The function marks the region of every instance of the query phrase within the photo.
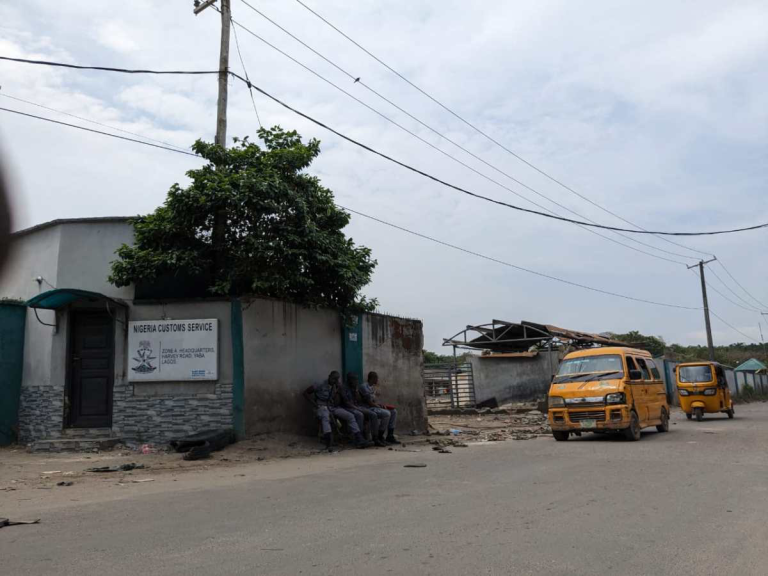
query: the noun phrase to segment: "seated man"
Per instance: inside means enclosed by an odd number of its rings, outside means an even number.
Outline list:
[[[376,402],[376,388],[379,382],[378,373],[371,371],[368,375],[368,382],[359,384],[359,392],[364,404],[378,414],[380,419],[379,435],[379,439],[391,444],[395,444],[399,443],[394,435],[394,431],[396,424],[397,413],[394,406],[386,406]],[[384,429],[387,428],[387,435],[384,439]]]
[[[331,451],[332,437],[330,419],[332,415],[347,424],[354,437],[355,445],[359,448],[365,448],[367,444],[362,436],[360,428],[354,415],[348,411],[340,407],[338,398],[340,375],[339,371],[332,371],[326,381],[309,386],[303,393],[304,397],[315,407],[316,415],[321,423],[324,441],[327,449]]]
[[[364,432],[364,421],[368,420],[371,435],[371,439],[376,446],[385,447],[386,443],[381,437],[386,427],[388,419],[384,420],[375,410],[367,406],[362,405],[359,401],[359,379],[356,373],[348,372],[346,380],[346,385],[340,388],[339,395],[341,402],[341,407],[350,412],[357,418],[359,428]]]

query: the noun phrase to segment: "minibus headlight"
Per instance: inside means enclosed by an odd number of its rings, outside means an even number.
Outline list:
[[[689,396],[689,391],[681,388],[677,390],[679,391],[680,396]]]
[[[605,400],[606,404],[622,404],[626,403],[626,398],[623,392],[615,393],[606,395]]]
[[[552,407],[563,407],[565,406],[565,402],[564,398],[560,397],[554,396],[549,398],[549,406]]]
[[[706,396],[712,396],[716,394],[716,389],[714,388],[707,388],[709,389],[705,389],[703,393]]]

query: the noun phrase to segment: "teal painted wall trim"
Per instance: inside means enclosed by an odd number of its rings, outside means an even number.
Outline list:
[[[345,378],[347,373],[352,372],[356,373],[361,383],[363,380],[363,345],[362,322],[362,314],[358,314],[353,320],[351,326],[347,325],[342,317],[342,377]]]
[[[244,353],[243,330],[242,305],[240,299],[233,299],[231,305],[231,335],[233,351],[233,415],[233,428],[238,439],[245,438],[245,429],[244,406],[245,402],[244,393],[245,386],[244,377]]]
[[[27,308],[23,305],[4,303],[0,303],[0,445],[10,445],[18,440],[18,414],[22,381],[24,340]]]

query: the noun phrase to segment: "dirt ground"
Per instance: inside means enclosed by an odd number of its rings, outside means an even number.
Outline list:
[[[147,454],[124,447],[93,453],[30,453],[22,446],[0,448],[0,507],[6,497],[18,502],[25,502],[66,500],[75,495],[82,499],[92,489],[119,489],[154,482],[176,481],[182,477],[212,471],[237,477],[239,468],[250,464],[269,466],[276,462],[327,454],[317,438],[284,434],[266,434],[236,443],[204,460],[184,461],[181,454],[164,450],[155,450]],[[426,435],[400,435],[401,444],[388,448],[370,448],[362,452],[373,458],[378,451],[410,452],[426,450],[430,443],[436,449],[465,446],[469,443],[532,439],[549,433],[545,415],[535,411],[527,413],[506,413],[502,410],[456,415],[434,415],[429,418],[430,428]],[[128,471],[106,472],[89,472],[88,468],[121,466],[125,464],[135,464],[141,468]],[[347,446],[340,446],[341,451],[361,452]]]

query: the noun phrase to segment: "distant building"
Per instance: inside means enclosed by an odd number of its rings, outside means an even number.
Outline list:
[[[741,372],[757,374],[764,374],[768,373],[768,368],[765,364],[754,358],[752,358],[744,362],[735,368],[735,372]]]

